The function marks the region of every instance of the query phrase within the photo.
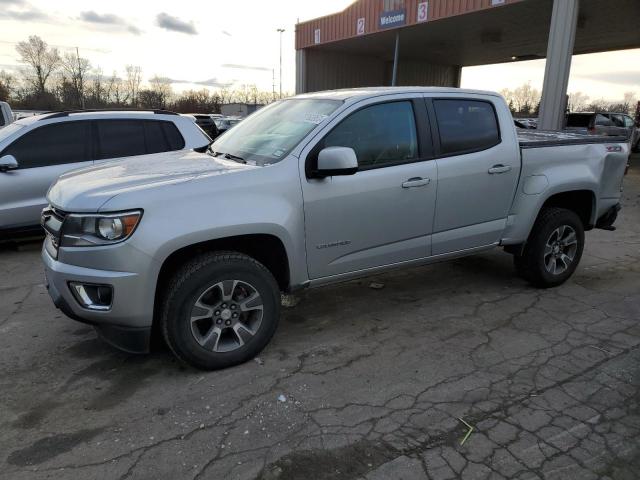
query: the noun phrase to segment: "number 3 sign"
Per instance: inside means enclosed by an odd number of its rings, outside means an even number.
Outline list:
[[[424,22],[428,20],[428,2],[422,2],[418,4],[417,13],[417,22]]]

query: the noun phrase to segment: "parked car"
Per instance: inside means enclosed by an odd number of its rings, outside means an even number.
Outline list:
[[[194,117],[196,123],[211,139],[215,139],[219,134],[218,129],[214,120],[211,115],[207,114],[188,114]]]
[[[50,185],[59,175],[70,170],[111,159],[184,149],[205,148],[211,140],[189,120],[171,112],[159,111],[86,111],[82,112],[58,112],[21,119],[0,130],[0,237],[11,237],[20,232],[38,229],[42,210],[47,204],[45,196]]]
[[[214,121],[217,127],[219,136],[220,135],[233,127],[242,121],[242,119],[233,117],[224,117],[220,118],[214,118]]]
[[[6,102],[0,101],[0,129],[10,124],[14,121],[14,115],[9,104]]]
[[[593,135],[603,135],[624,136],[628,138],[632,147],[633,151],[640,151],[640,131],[632,117],[623,113],[597,112],[580,112],[578,113],[568,113],[566,126],[567,130],[581,132]]]
[[[313,93],[279,101],[253,114],[213,143],[206,153],[170,152],[97,166],[61,176],[48,192],[49,207],[42,215],[47,234],[42,254],[49,293],[55,305],[69,316],[94,324],[104,339],[130,352],[146,352],[154,325],[178,358],[201,369],[216,369],[243,362],[260,352],[275,332],[279,316],[281,294],[386,271],[459,257],[502,246],[513,255],[517,271],[537,288],[559,286],[573,274],[582,256],[586,229],[612,229],[620,204],[622,181],[628,158],[628,144],[618,138],[531,131],[516,132],[506,101],[497,94],[460,89],[408,88],[373,88]]]

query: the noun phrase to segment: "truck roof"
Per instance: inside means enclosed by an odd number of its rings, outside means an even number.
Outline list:
[[[465,89],[446,87],[404,87],[367,87],[347,89],[330,90],[301,94],[293,98],[305,98],[328,99],[340,100],[355,99],[359,99],[376,96],[403,93],[430,93],[453,94],[472,94],[489,95],[499,97],[501,96],[495,92],[469,89]]]

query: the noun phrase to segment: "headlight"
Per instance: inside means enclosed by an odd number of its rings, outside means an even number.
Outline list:
[[[69,214],[65,217],[62,230],[60,246],[88,246],[107,245],[117,243],[125,240],[132,234],[139,222],[142,215],[142,211],[131,211],[113,214]]]

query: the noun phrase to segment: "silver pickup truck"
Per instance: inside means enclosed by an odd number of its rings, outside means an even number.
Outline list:
[[[42,220],[47,236],[42,250],[48,289],[55,305],[72,318],[95,325],[102,338],[126,351],[148,351],[152,330],[159,332],[176,356],[197,368],[216,369],[246,361],[264,348],[276,330],[282,293],[346,280],[394,268],[413,266],[472,254],[500,246],[513,255],[517,272],[537,287],[554,287],[566,281],[575,270],[583,252],[586,231],[595,227],[611,230],[620,206],[621,187],[630,152],[624,139],[526,131],[519,139],[505,100],[495,93],[445,88],[369,88],[308,94],[277,102],[254,114],[215,141],[207,153],[173,152],[126,159],[65,174],[51,187]]]

